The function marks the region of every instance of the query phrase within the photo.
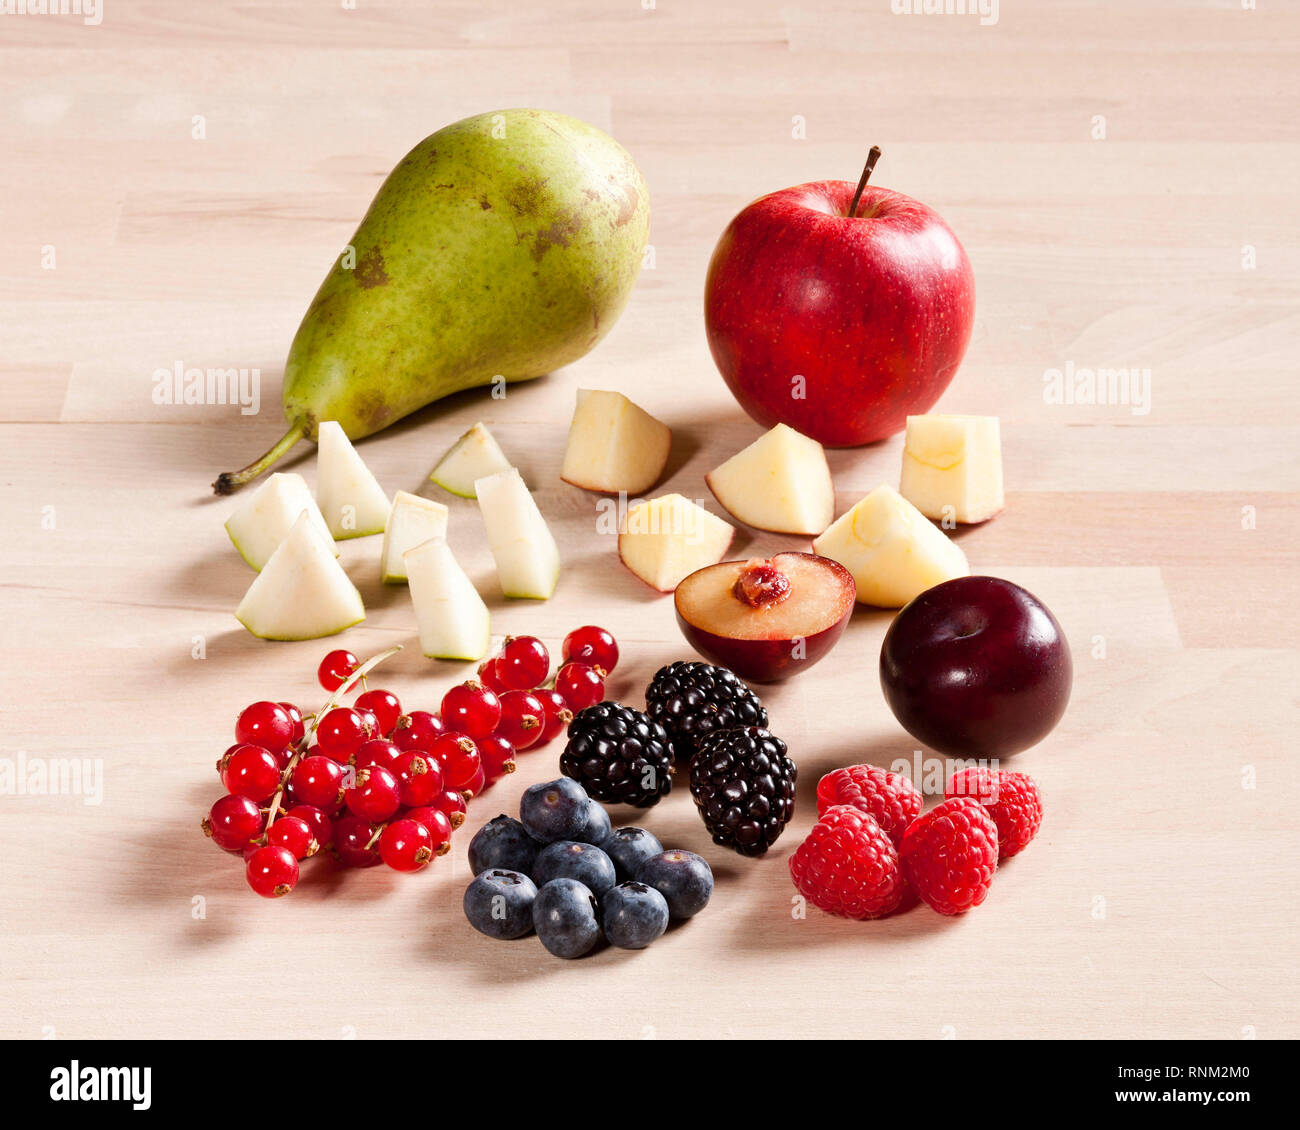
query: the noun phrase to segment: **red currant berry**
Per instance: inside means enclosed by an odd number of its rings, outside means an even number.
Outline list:
[[[258,849],[249,856],[246,867],[246,874],[249,885],[258,894],[267,898],[278,898],[291,892],[299,879],[299,864],[292,851],[282,846],[268,845]]]
[[[341,764],[326,756],[313,755],[304,758],[295,766],[290,779],[295,803],[313,806],[321,809],[328,814],[336,809],[342,798],[342,786],[346,772]]]
[[[481,740],[477,744],[483,769],[488,782],[492,782],[507,774],[515,771],[516,767],[515,757],[516,751],[514,746],[498,733]],[[528,693],[526,692],[509,692],[513,693]]]
[[[545,720],[545,706],[540,697],[532,691],[512,690],[501,695],[501,718],[495,733],[518,750],[524,750],[534,745],[541,737]]]
[[[345,815],[334,824],[334,854],[347,867],[362,868],[374,866],[381,862],[378,852],[370,844],[375,837],[377,828],[367,821],[354,815]]]
[[[543,643],[534,636],[508,637],[497,661],[497,679],[508,689],[530,690],[536,687],[545,680],[550,668],[549,654]]]
[[[562,647],[563,663],[580,662],[601,668],[608,674],[615,669],[619,656],[618,645],[611,633],[597,626],[589,625],[571,631],[564,639]]]
[[[421,751],[412,750],[399,754],[399,759],[393,770],[399,779],[401,804],[405,807],[417,807],[430,804],[444,789],[442,764],[434,757]]]
[[[202,822],[203,831],[222,849],[231,852],[241,852],[250,842],[261,834],[263,826],[262,813],[255,802],[244,796],[229,794],[218,799]]]
[[[391,734],[391,740],[402,750],[412,749],[427,750],[433,742],[446,728],[438,715],[425,711],[413,711],[400,717]]]
[[[378,734],[384,736],[390,734],[402,714],[402,707],[397,697],[387,690],[373,689],[362,694],[356,699],[355,708],[360,711],[368,711],[375,716],[379,727]]]
[[[541,700],[545,709],[545,718],[541,736],[534,744],[535,748],[547,744],[559,734],[566,730],[573,717],[573,713],[568,707],[563,696],[554,690],[542,690],[535,692]]]
[[[264,748],[256,745],[246,744],[235,747],[226,753],[219,764],[222,780],[228,792],[232,794],[245,796],[259,803],[268,801],[280,787],[281,767],[279,760]]]
[[[498,668],[498,659],[494,657],[486,660],[480,665],[477,672],[479,682],[498,695],[508,689],[500,680]]]
[[[451,688],[443,698],[440,713],[446,727],[453,731],[468,735],[472,738],[485,737],[493,733],[501,719],[501,706],[496,694],[475,680],[470,680],[461,685]]]
[[[294,729],[290,716],[277,702],[259,701],[249,706],[240,714],[235,726],[235,735],[237,743],[258,745],[274,754],[282,753],[290,744]]]
[[[466,818],[468,805],[460,792],[449,789],[435,799],[432,806],[441,811],[447,818],[452,829],[462,826]]]
[[[288,810],[287,816],[299,819],[306,823],[313,838],[321,849],[330,847],[333,841],[333,822],[320,808],[305,805],[295,805]]]
[[[278,704],[288,714],[293,728],[291,736],[290,745],[295,746],[302,741],[305,734],[305,728],[302,713],[296,705],[286,702],[282,702]]]
[[[395,871],[408,872],[420,870],[433,858],[434,852],[431,835],[426,826],[412,819],[400,819],[386,826],[381,834],[377,845],[380,856],[384,863]]]
[[[442,765],[445,787],[450,790],[463,791],[481,768],[481,759],[475,742],[464,733],[449,732],[438,737],[429,751]]]
[[[319,846],[307,822],[298,817],[287,815],[274,821],[267,830],[267,845],[285,847],[294,854],[296,859],[301,860],[315,854]]]
[[[364,742],[357,751],[354,762],[355,767],[359,770],[368,766],[378,764],[396,773],[396,764],[402,753],[401,749],[391,741],[381,738]]]
[[[401,788],[397,777],[390,770],[373,765],[356,772],[354,785],[345,791],[345,800],[349,810],[355,815],[376,824],[386,821],[398,811],[401,803]]]
[[[338,649],[330,652],[323,658],[318,667],[317,677],[320,684],[326,691],[333,692],[339,689],[360,665],[358,658],[352,653],[344,649]]]
[[[487,786],[487,777],[481,763],[475,774],[462,790],[462,795],[468,800],[480,795],[484,792]]]
[[[555,680],[555,689],[563,698],[567,706],[574,714],[601,701],[604,693],[604,674],[603,669],[582,663],[569,663],[560,668]]]
[[[349,762],[362,744],[370,738],[364,717],[358,712],[346,707],[338,707],[327,712],[320,720],[316,730],[317,748],[319,753],[343,763]]]
[[[403,818],[415,821],[424,826],[429,832],[431,845],[437,855],[443,855],[450,850],[450,841],[454,825],[443,810],[434,806],[422,806],[408,811]],[[454,794],[459,799],[459,794]]]

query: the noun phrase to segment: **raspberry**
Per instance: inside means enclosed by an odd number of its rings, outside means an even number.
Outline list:
[[[903,873],[919,897],[941,914],[957,915],[981,904],[987,895],[997,864],[997,825],[979,802],[968,797],[958,797],[945,801],[929,812],[919,817],[906,829],[899,851]]]
[[[946,798],[962,796],[973,798],[988,810],[997,827],[1000,859],[1006,859],[1022,851],[1038,832],[1042,818],[1042,799],[1036,784],[1028,774],[975,767],[959,771],[952,776],[945,793]]]
[[[898,908],[906,888],[895,846],[888,835],[872,816],[851,805],[834,805],[824,812],[807,837],[789,858],[789,868],[796,889],[811,902],[826,912],[858,920],[883,917]]]
[[[918,816],[923,804],[923,796],[908,777],[874,766],[862,764],[837,769],[822,777],[817,787],[818,815],[825,815],[828,810],[837,805],[850,805],[873,817],[897,847],[900,843],[905,829]]]

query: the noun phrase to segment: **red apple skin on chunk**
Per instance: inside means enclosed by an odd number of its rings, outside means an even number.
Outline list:
[[[880,676],[885,698],[898,721],[916,739],[940,753],[951,756],[989,758],[1011,756],[1041,741],[1057,725],[1069,702],[1073,672],[1070,648],[1057,620],[1038,598],[1012,582],[988,576],[968,576],[946,581],[920,594],[899,612],[885,636],[880,657]]]
[[[960,242],[936,211],[902,193],[868,184],[853,218],[848,215],[856,184],[822,180],[774,192],[751,203],[730,222],[713,253],[705,285],[706,332],[714,360],[739,404],[764,428],[783,423],[829,447],[851,447],[878,441],[903,430],[907,416],[925,413],[946,389],[962,360],[971,335],[975,305],[973,272]]]
[[[775,683],[807,670],[830,652],[844,632],[855,607],[856,585],[850,572],[837,562],[811,553],[779,553],[768,561],[759,560],[722,562],[696,571],[678,584],[674,599],[677,622],[687,642],[707,661],[729,668],[747,682]],[[746,585],[746,575],[764,569],[760,582]],[[773,570],[783,579],[773,584]]]

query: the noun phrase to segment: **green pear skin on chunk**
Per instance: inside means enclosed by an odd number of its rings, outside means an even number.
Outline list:
[[[317,503],[333,536],[337,539],[346,539],[384,532],[391,509],[391,501],[348,439],[340,425],[334,421],[323,421],[319,427],[318,465],[316,495]]]
[[[446,536],[449,517],[448,508],[441,503],[399,490],[396,494],[385,529],[381,557],[381,572],[383,583],[404,583],[408,579],[403,558],[405,552],[433,538]]]
[[[260,571],[286,536],[301,513],[306,511],[323,536],[328,538],[334,556],[339,554],[306,480],[300,474],[290,472],[278,472],[271,475],[224,524],[234,546],[252,568]]]
[[[365,619],[363,600],[333,553],[333,547],[305,510],[249,587],[234,615],[251,634],[267,640],[308,640],[336,634]]]
[[[435,537],[407,551],[403,556],[423,654],[431,658],[475,661],[486,655],[490,644],[490,613],[478,592],[455,558],[443,537]]]
[[[560,572],[560,555],[553,536],[517,469],[510,469],[476,481],[476,493],[503,595],[509,598],[548,599],[554,592]]]
[[[429,136],[403,158],[384,181],[355,234],[326,277],[303,318],[286,359],[282,399],[289,430],[266,454],[239,472],[225,472],[213,486],[222,495],[255,478],[304,437],[316,440],[319,420],[336,420],[355,441],[450,393],[491,383],[533,379],[585,356],[608,332],[628,301],[641,266],[649,228],[648,190],[635,161],[616,141],[595,127],[563,114],[533,109],[508,109],[459,120]]]
[[[476,497],[474,487],[475,480],[510,468],[511,464],[488,429],[480,422],[464,433],[443,456],[430,474],[430,480],[456,496],[472,499]]]

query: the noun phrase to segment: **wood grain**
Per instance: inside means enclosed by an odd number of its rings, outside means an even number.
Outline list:
[[[100,27],[61,17],[0,17],[0,208],[8,253],[0,266],[5,684],[3,758],[84,758],[103,767],[102,804],[71,796],[0,795],[1,1036],[372,1036],[521,1033],[538,1036],[1293,1037],[1298,1036],[1294,813],[1300,445],[1295,378],[1300,270],[1294,187],[1300,172],[1300,11],[1227,2],[1004,2],[995,26],[967,17],[894,17],[887,0],[470,2],[324,5],[306,0],[197,5],[111,0]],[[657,665],[684,654],[670,608],[617,565],[611,540],[595,532],[593,498],[557,479],[575,386],[619,388],[675,427],[671,488],[708,501],[702,475],[759,433],[731,399],[708,357],[700,314],[704,266],[728,218],[759,193],[808,179],[855,177],[871,142],[885,150],[875,179],[937,206],[965,242],[978,280],[978,322],[968,358],[941,407],[1002,416],[1010,496],[1004,516],[961,537],[974,568],[1026,583],[1058,613],[1077,656],[1075,699],[1057,733],[1016,761],[1041,781],[1048,813],[1038,842],[1000,872],[986,906],[956,922],[920,910],[875,925],[793,915],[785,859],[812,821],[816,777],[838,764],[914,758],[876,689],[876,654],[890,615],[860,610],[833,660],[766,699],[802,770],[797,820],[768,859],[750,863],[712,848],[683,788],[645,819],[664,841],[707,853],[720,880],[714,906],[640,955],[612,951],[569,965],[532,943],[489,944],[460,913],[468,832],[428,874],[311,874],[289,900],[264,904],[198,830],[236,710],[257,697],[319,701],[312,674],[323,644],[259,644],[230,615],[250,577],[220,528],[232,505],[207,493],[215,472],[243,464],[279,434],[278,387],[284,351],[311,294],[387,170],[424,135],[460,116],[512,104],[559,108],[610,130],[634,152],[652,186],[654,259],[619,326],[591,357],[496,401],[467,393],[405,421],[360,449],[387,489],[417,489],[450,439],[482,417],[535,487],[567,561],[559,593],[547,604],[492,602],[497,632],[535,632],[555,647],[569,628],[595,619],[617,633],[627,657],[610,690],[634,702]],[[362,655],[402,642],[383,679],[411,705],[431,706],[462,670],[419,658],[407,594],[377,582],[377,538],[343,546],[370,615],[342,641]],[[151,373],[174,364],[261,369],[262,412],[153,405]],[[1046,403],[1043,373],[1063,365],[1150,368],[1151,411]],[[899,439],[831,455],[841,509],[898,472]],[[474,806],[469,832],[556,769],[553,747]],[[453,504],[452,526],[472,576],[493,593],[491,563],[472,504]],[[737,552],[769,552],[798,542],[742,530]]]

